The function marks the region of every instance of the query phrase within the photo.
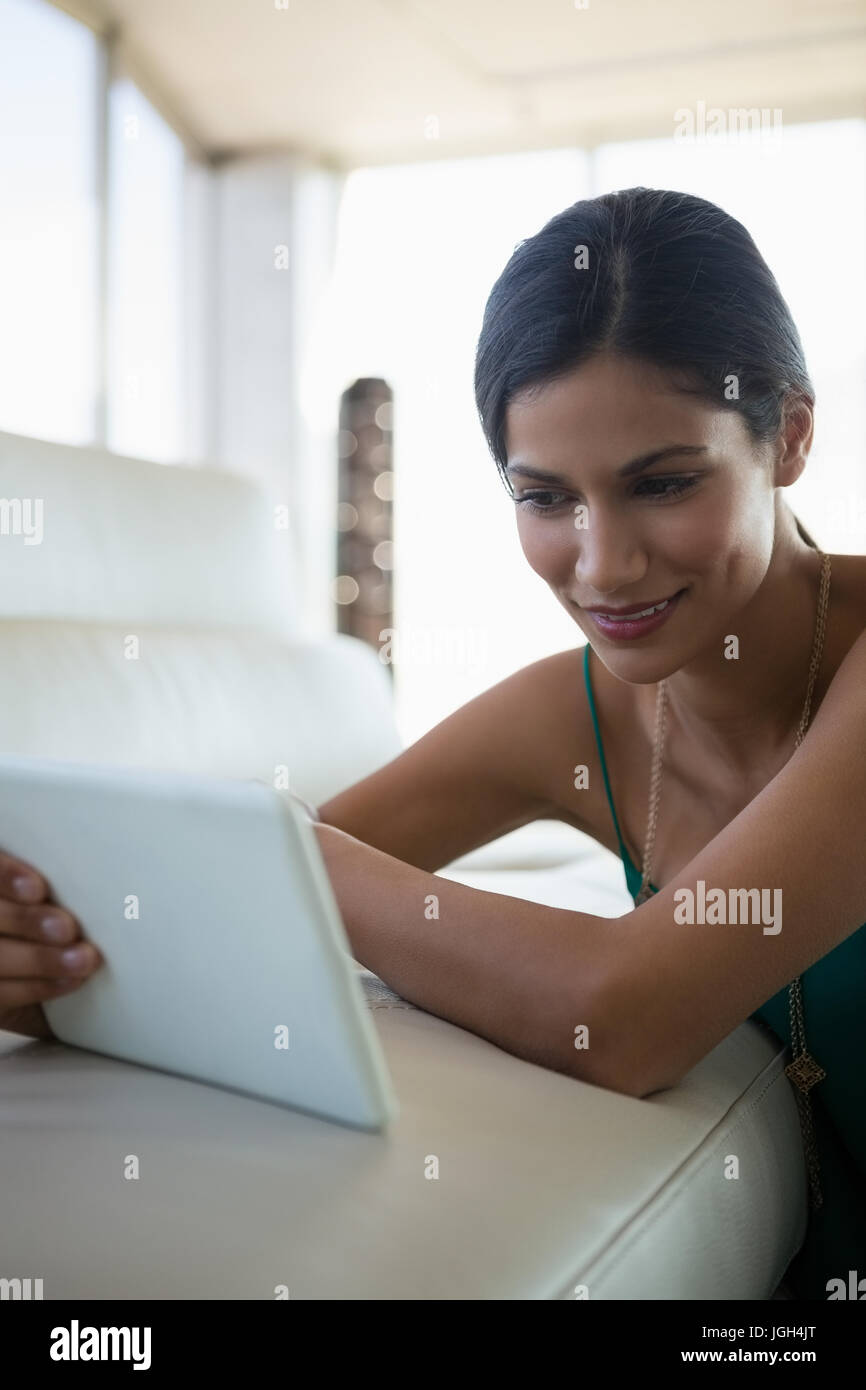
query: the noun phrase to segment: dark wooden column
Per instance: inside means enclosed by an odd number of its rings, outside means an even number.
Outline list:
[[[392,462],[392,392],[385,381],[377,378],[359,379],[342,394],[340,411],[336,574],[334,593],[337,606],[337,630],[368,642],[380,651],[387,641],[379,634],[393,627],[392,559],[393,551],[392,512],[393,477]]]

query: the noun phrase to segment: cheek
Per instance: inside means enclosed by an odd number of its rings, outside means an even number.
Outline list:
[[[762,496],[742,490],[731,494],[715,491],[672,518],[665,534],[665,551],[676,570],[701,576],[703,595],[707,600],[716,599],[726,607],[732,602],[738,605],[748,600],[763,579],[772,555],[774,528],[772,511]]]
[[[549,584],[559,584],[570,581],[577,556],[577,550],[573,523],[559,524],[549,519],[525,515],[518,518],[518,537],[525,558],[532,569]]]
[[[661,509],[663,524],[654,528],[654,544],[678,570],[707,574],[716,571],[724,574],[732,561],[737,567],[749,557],[763,557],[768,546],[772,547],[772,517],[767,528],[762,524],[760,513],[748,499],[721,493],[717,490],[708,491],[705,495],[694,498],[690,505]]]

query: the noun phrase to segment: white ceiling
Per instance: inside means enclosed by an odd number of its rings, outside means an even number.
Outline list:
[[[590,0],[585,10],[565,0],[59,0],[61,6],[101,28],[116,26],[119,52],[151,96],[197,145],[215,157],[256,150],[291,150],[339,168],[672,133],[676,107],[781,107],[784,122],[866,114],[866,0]]]

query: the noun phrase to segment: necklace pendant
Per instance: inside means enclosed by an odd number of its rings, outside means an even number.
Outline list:
[[[807,1093],[815,1085],[826,1077],[826,1072],[820,1065],[807,1051],[803,1050],[792,1062],[785,1067],[785,1073],[803,1093]]]

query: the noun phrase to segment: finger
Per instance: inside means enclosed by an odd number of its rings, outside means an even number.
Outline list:
[[[36,944],[10,937],[1,937],[0,942],[0,981],[40,978],[47,979],[87,976],[103,961],[92,942],[78,941],[68,947]]]
[[[45,1012],[40,1003],[36,1002],[13,1008],[8,1008],[0,1012],[0,1028],[34,1038],[49,1040],[56,1039],[56,1035],[48,1022]]]
[[[5,981],[0,986],[0,1010],[5,1011],[38,1003],[76,990],[84,984],[86,980],[62,978],[57,980],[29,979]]]
[[[48,891],[48,884],[33,866],[0,850],[0,897],[6,897],[23,902],[38,902],[44,900]]]
[[[51,943],[69,943],[81,936],[80,924],[68,911],[50,903],[31,906],[22,906],[0,899],[0,935]]]

